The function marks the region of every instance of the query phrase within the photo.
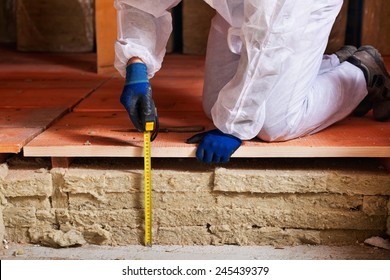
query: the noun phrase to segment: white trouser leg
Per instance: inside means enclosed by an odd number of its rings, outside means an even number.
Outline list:
[[[367,94],[365,78],[360,69],[347,62],[339,64],[338,59],[334,54],[330,57],[324,57],[325,60],[321,68],[323,72],[317,76],[313,84],[309,90],[305,92],[301,92],[296,100],[292,100],[287,108],[278,107],[278,100],[270,98],[266,104],[266,120],[262,129],[259,134],[260,138],[267,141],[281,141],[290,139],[317,132],[341,120],[350,114]],[[333,61],[333,63],[328,62]]]

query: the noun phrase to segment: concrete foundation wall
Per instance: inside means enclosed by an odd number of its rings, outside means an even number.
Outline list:
[[[390,176],[375,160],[236,160],[223,167],[212,167],[201,164],[192,159],[185,160],[171,159],[153,159],[153,244],[206,245],[210,244],[267,245],[324,244],[354,244],[374,235],[384,235],[390,232]],[[64,247],[86,243],[112,245],[143,244],[143,171],[142,159],[90,159],[77,161],[68,169],[48,169],[48,162],[40,159],[25,160],[16,158],[0,166],[0,186],[2,201],[0,209],[0,232],[9,241],[41,244],[54,247]]]

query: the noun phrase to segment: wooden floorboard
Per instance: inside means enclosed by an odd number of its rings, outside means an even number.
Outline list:
[[[36,136],[40,134],[44,129],[39,127],[35,128],[17,127],[0,127],[0,154],[17,153],[21,152],[22,148],[30,141]],[[0,157],[1,159],[1,154]]]
[[[0,108],[0,127],[4,128],[6,127],[10,128],[13,127],[23,127],[30,128],[39,127],[44,128],[48,127],[51,123],[65,114],[68,108],[64,107],[60,108]]]
[[[67,89],[61,88],[40,88],[42,89],[33,88],[20,90],[12,88],[12,89],[0,89],[0,94],[1,98],[0,103],[0,108],[51,108],[64,107],[71,109],[92,92],[92,90],[88,88],[82,89],[78,88],[74,89],[74,88]]]
[[[25,156],[43,156],[52,157],[54,165],[68,165],[71,157],[143,157],[143,134],[135,131],[126,112],[118,100],[123,87],[124,79],[117,74],[108,76],[98,75],[93,72],[93,56],[69,55],[14,54],[0,49],[0,54],[5,54],[0,61],[0,130],[0,154],[17,153],[23,149]],[[350,117],[317,134],[281,143],[266,143],[258,140],[246,141],[234,155],[236,157],[380,157],[388,164],[390,156],[390,122],[377,122],[369,115],[363,118]],[[214,128],[212,122],[204,115],[201,104],[204,69],[204,58],[195,56],[167,55],[161,71],[151,80],[154,98],[158,111],[161,127],[201,126],[206,130]],[[195,157],[196,146],[184,142],[196,132],[160,132],[158,137],[152,144],[152,157]],[[386,63],[390,64],[390,59],[386,57]]]
[[[24,152],[25,156],[39,156],[72,157],[91,157],[95,156],[118,157],[138,157],[142,156],[143,138],[143,134],[134,130],[132,125],[126,112],[73,112],[63,118],[53,126],[37,137],[25,147]],[[158,137],[152,144],[152,151],[158,152],[152,156],[171,157],[187,157],[191,155],[195,146],[185,144],[185,140],[193,135],[195,132],[184,133],[160,132]],[[189,115],[188,112],[179,112],[179,116],[174,112],[169,113],[161,113],[159,117],[161,129],[168,128],[174,128],[186,126],[204,126],[204,130],[213,128],[211,121],[207,119],[202,112],[193,112]]]
[[[10,48],[1,46],[0,51],[0,157],[4,158],[10,153],[18,153],[22,151],[23,147],[57,120],[64,115],[106,81],[107,77],[99,76],[94,73],[95,55],[91,54],[51,54],[18,52]]]
[[[86,157],[102,156],[107,157],[142,157],[143,137],[142,133],[133,131],[126,112],[84,112],[69,114],[28,144],[24,150],[25,156]],[[290,141],[275,143],[267,143],[259,141],[246,141],[233,156],[237,157],[259,158],[268,157],[371,157],[386,158],[390,156],[390,126],[386,123],[376,122],[369,116],[364,118],[349,118],[319,133]],[[161,132],[152,144],[152,156],[157,157],[195,157],[196,145],[189,145],[184,142],[195,133],[165,133]],[[179,117],[174,113],[160,115],[161,127],[204,126],[205,130],[212,129],[214,125],[200,112],[181,112],[183,117]]]
[[[42,132],[54,122],[66,113],[69,108],[0,108],[0,153],[19,153],[26,144],[31,140]]]
[[[202,96],[201,96],[203,84],[202,78],[179,78],[171,79],[156,77],[151,82],[154,101],[159,112],[164,111],[202,111]],[[101,87],[97,89],[86,99],[75,108],[74,111],[83,112],[125,111],[125,110],[118,100],[123,89],[124,79],[115,78],[117,79],[112,79]]]

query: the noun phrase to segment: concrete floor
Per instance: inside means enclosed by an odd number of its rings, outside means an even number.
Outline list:
[[[313,246],[309,245],[277,248],[269,246],[262,246],[260,247],[252,246],[154,246],[151,248],[140,246],[128,246],[120,247],[98,246],[89,245],[75,248],[70,248],[56,249],[45,247],[30,245],[13,244],[8,244],[8,249],[1,250],[0,255],[0,259],[7,260],[19,259],[20,260],[130,260],[225,260],[335,260],[390,260],[390,250],[386,250],[361,244],[353,246]]]

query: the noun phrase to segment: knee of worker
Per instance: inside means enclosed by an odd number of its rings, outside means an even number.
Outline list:
[[[282,128],[278,128],[272,127],[274,128],[262,128],[257,137],[262,140],[268,142],[276,142],[285,141],[289,140],[293,138],[291,133],[287,130]]]
[[[307,132],[304,126],[299,126],[299,114],[289,114],[284,117],[280,115],[276,118],[272,119],[266,119],[263,126],[257,136],[260,139],[267,142],[277,142],[290,140],[299,137],[303,135]]]
[[[263,109],[265,117],[259,133],[258,133],[257,137],[266,142],[281,141],[287,140],[289,134],[291,129],[291,121],[288,119],[291,114],[287,109],[287,105],[283,104],[282,100],[272,99],[265,104]]]

